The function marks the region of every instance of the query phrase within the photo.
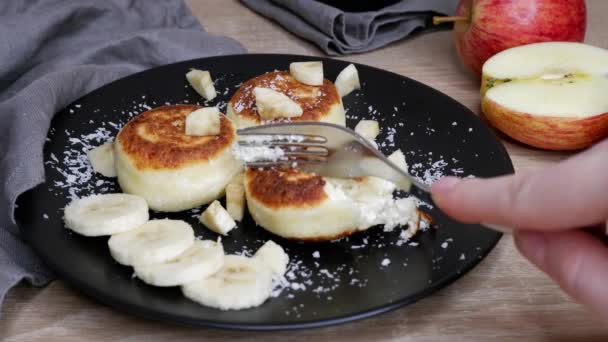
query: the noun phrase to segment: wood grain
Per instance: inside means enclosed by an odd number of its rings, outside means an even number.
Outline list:
[[[111,309],[88,298],[58,280],[42,290],[22,284],[8,294],[0,315],[0,337],[6,341],[81,341],[85,340],[108,341],[163,341],[167,340],[208,341],[238,340],[242,341],[275,339],[285,341],[335,340],[366,341],[564,341],[608,341],[608,328],[563,294],[557,286],[518,255],[508,235],[481,265],[457,282],[433,296],[408,307],[375,318],[340,326],[306,331],[271,333],[234,332],[205,329],[187,328],[140,319]],[[373,52],[342,58],[381,68],[419,80],[451,96],[474,111],[479,112],[478,81],[462,69],[455,56],[449,31],[414,37]],[[212,0],[189,0],[189,5],[208,31],[232,37],[239,41],[251,52],[291,53],[313,55],[322,54],[314,46],[292,35],[274,23],[255,14],[236,1]],[[505,143],[517,170],[530,169],[548,165],[565,158],[568,154],[539,151],[518,144],[506,139]],[[608,28],[603,14],[608,13],[608,0],[588,0],[589,16],[588,42],[608,49]]]

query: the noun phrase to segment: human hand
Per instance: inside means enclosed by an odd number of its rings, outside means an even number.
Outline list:
[[[517,247],[523,255],[560,285],[565,292],[601,316],[604,320],[608,320],[608,249],[604,235],[608,227],[608,139],[590,149],[552,167],[489,179],[458,179],[454,177],[447,177],[435,183],[432,188],[433,199],[444,212],[455,219],[469,223],[491,223],[514,228],[514,236]],[[577,228],[601,227],[601,234],[594,234],[588,229]]]

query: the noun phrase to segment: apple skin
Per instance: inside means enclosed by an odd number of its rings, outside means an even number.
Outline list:
[[[485,97],[482,100],[482,111],[487,120],[496,128],[516,140],[537,148],[562,151],[583,149],[588,147],[608,136],[608,113],[601,114],[583,118],[576,118],[541,116],[518,112],[506,108]]]
[[[513,47],[537,42],[552,41],[564,41],[583,42],[585,37],[587,21],[585,0],[461,0],[457,9],[456,16],[470,18],[470,21],[456,21],[454,27],[454,38],[457,52],[464,64],[475,73],[480,76],[484,62],[500,51]]]

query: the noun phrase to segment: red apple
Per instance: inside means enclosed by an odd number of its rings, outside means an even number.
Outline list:
[[[475,73],[480,74],[484,63],[495,54],[509,48],[532,43],[550,41],[563,41],[580,42],[584,41],[586,29],[586,8],[584,0],[460,0],[455,17],[438,17],[434,20],[436,24],[451,21],[455,22],[454,31],[455,44],[459,55],[464,64]]]
[[[521,46],[505,50],[490,58],[483,66],[481,96],[482,94],[482,110],[485,116],[492,125],[517,140],[536,147],[553,150],[574,150],[588,147],[608,136],[608,50],[580,43],[568,42],[545,42]]]

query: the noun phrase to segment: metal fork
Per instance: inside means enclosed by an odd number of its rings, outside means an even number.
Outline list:
[[[380,152],[364,137],[345,127],[329,123],[315,122],[299,122],[297,123],[281,123],[251,127],[239,130],[239,145],[243,147],[265,147],[278,148],[284,151],[284,158],[276,160],[258,160],[246,162],[247,166],[251,167],[290,166],[296,164],[299,169],[328,177],[352,178],[366,176],[374,176],[388,180],[396,184],[404,191],[413,191],[412,186],[426,193],[430,191],[429,187],[411,176],[388,159]]]
[[[320,122],[299,122],[295,123],[280,123],[250,127],[238,131],[240,147],[261,147],[280,148],[283,152],[283,157],[276,160],[255,160],[246,162],[247,167],[296,166],[301,170],[328,177],[351,178],[367,176],[375,176],[393,182],[402,190],[408,192],[429,203],[433,204],[430,194],[430,187],[415,178],[392,162],[386,157],[365,138],[352,130],[345,127],[333,124]],[[507,233],[512,231],[508,228],[491,224],[483,225],[494,230]]]

